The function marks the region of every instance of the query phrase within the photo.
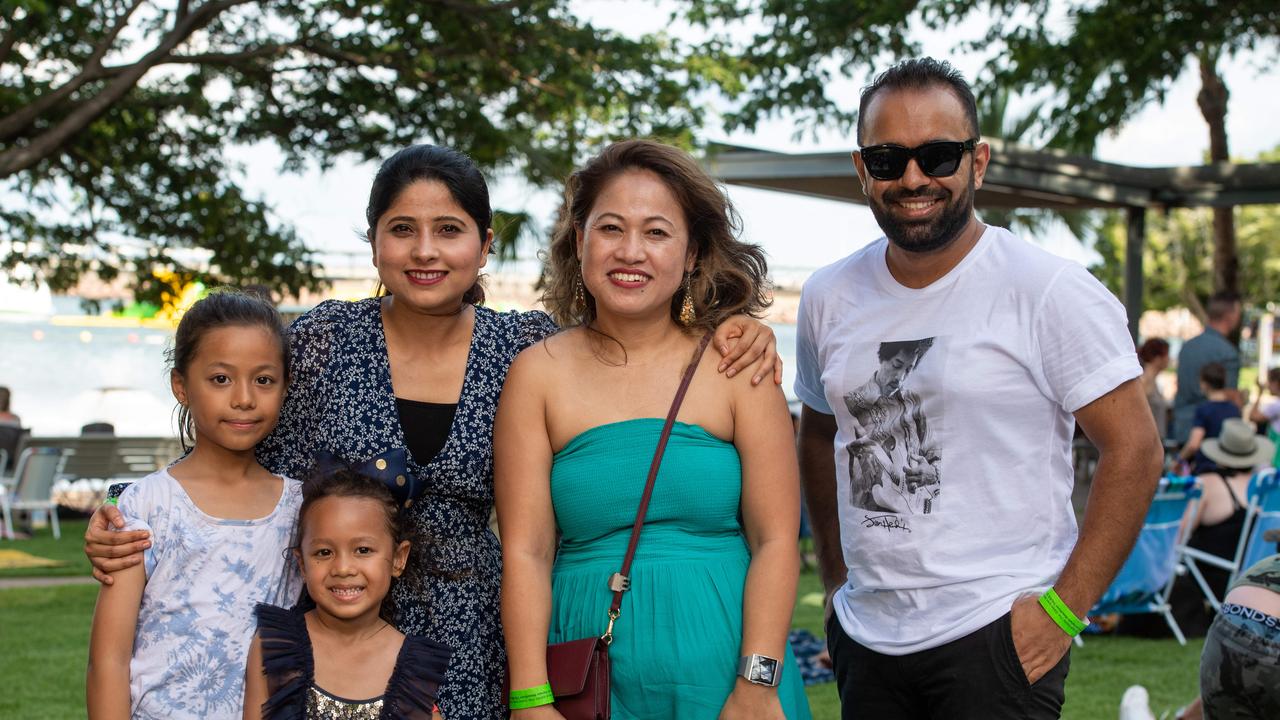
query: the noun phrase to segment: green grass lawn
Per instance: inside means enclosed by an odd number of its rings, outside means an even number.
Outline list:
[[[0,718],[71,718],[84,716],[84,678],[89,627],[97,591],[96,585],[0,590],[0,677],[5,679],[6,692],[0,693]],[[1092,720],[1116,717],[1121,695],[1130,684],[1143,684],[1149,691],[1156,716],[1185,704],[1196,692],[1201,641],[1193,640],[1184,648],[1172,640],[1159,641],[1102,637],[1087,639],[1084,649],[1074,648],[1063,716],[1064,720]],[[73,561],[80,572],[88,572],[79,548],[83,523],[78,529],[65,531],[63,541],[28,552]],[[838,720],[839,704],[833,684],[808,687],[808,695],[815,720]],[[822,636],[821,608],[801,602],[797,604],[793,624]],[[821,590],[816,576],[809,572],[801,576],[799,597]]]
[[[64,562],[64,566],[48,568],[10,569],[0,569],[0,579],[14,577],[62,576],[87,575],[91,573],[91,568],[83,553],[83,537],[87,526],[88,520],[62,520],[60,524],[61,538],[54,540],[51,528],[46,527],[36,530],[31,538],[16,541],[0,540],[0,549],[18,550],[47,559]]]
[[[84,679],[90,623],[97,592],[95,585],[0,590],[0,678],[4,678],[5,691],[0,694],[0,718],[57,719],[84,717]]]

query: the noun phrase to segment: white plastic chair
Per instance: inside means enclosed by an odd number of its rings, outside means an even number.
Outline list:
[[[60,529],[57,514],[57,506],[52,497],[52,488],[61,471],[66,459],[65,451],[59,448],[43,447],[31,447],[24,450],[19,457],[13,479],[0,496],[0,511],[3,515],[3,531],[10,540],[15,538],[12,520],[12,511],[48,510],[54,538],[60,538]]]

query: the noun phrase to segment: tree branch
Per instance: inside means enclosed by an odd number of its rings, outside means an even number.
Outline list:
[[[10,114],[0,119],[0,141],[9,141],[28,128],[42,115],[61,103],[86,84],[101,77],[101,60],[109,50],[120,33],[126,27],[131,16],[144,1],[134,0],[109,29],[95,47],[79,74],[55,90],[44,94]],[[0,53],[7,55],[8,48],[0,48]]]
[[[515,0],[507,0],[503,2],[480,3],[461,0],[435,0],[431,3],[460,13],[474,16],[513,9],[520,4]]]
[[[238,52],[222,53],[205,53],[190,55],[171,55],[158,64],[201,64],[236,65],[245,61],[279,56],[288,49],[289,45],[277,44],[271,44]],[[107,68],[107,72],[119,72],[120,68]]]
[[[82,103],[55,126],[37,136],[28,144],[0,152],[0,179],[29,168],[56,150],[71,137],[82,130],[117,101],[132,90],[140,79],[153,67],[163,62],[175,48],[226,10],[251,0],[222,0],[202,5],[177,22],[174,27],[151,52],[119,73],[97,94]]]
[[[0,39],[0,65],[2,65],[7,61],[16,42],[19,32],[18,23],[11,21],[8,31]]]
[[[144,0],[136,0],[125,10],[95,47],[91,56],[85,64],[86,68],[97,68],[101,66],[101,60],[110,49],[117,37],[128,24],[129,20],[135,11],[143,4]]]

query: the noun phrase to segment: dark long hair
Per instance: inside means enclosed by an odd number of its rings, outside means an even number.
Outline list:
[[[212,291],[205,297],[195,303],[184,313],[175,333],[173,347],[166,353],[170,369],[185,378],[188,369],[199,348],[200,343],[209,331],[228,326],[259,326],[267,329],[278,342],[280,350],[285,383],[290,376],[290,357],[282,319],[275,307],[259,294],[241,292],[230,288],[220,288]],[[179,436],[185,452],[190,452],[195,442],[194,422],[188,407],[181,404],[178,413]]]
[[[478,167],[467,155],[447,147],[424,144],[408,146],[397,152],[382,163],[373,181],[366,210],[367,239],[374,243],[378,220],[409,185],[421,181],[438,181],[446,187],[454,201],[475,221],[479,232],[479,242],[483,243],[492,224],[492,213],[487,185]],[[463,296],[463,303],[483,304],[485,297],[483,285],[479,277]],[[380,282],[379,295],[383,292]]]

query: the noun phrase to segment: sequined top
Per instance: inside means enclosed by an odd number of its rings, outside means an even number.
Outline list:
[[[380,718],[384,702],[381,696],[370,700],[354,701],[336,697],[313,685],[310,689],[307,697],[306,716],[310,718],[324,718],[328,720],[376,720]]]
[[[268,698],[262,709],[263,720],[431,720],[442,682],[452,654],[450,649],[429,639],[412,635],[405,636],[384,694],[375,698],[355,701],[334,696],[315,684],[312,646],[304,615],[300,612],[260,603],[255,609],[263,660],[263,671],[267,680]]]
[[[501,549],[487,522],[493,506],[493,424],[499,396],[511,363],[519,352],[558,330],[545,312],[503,313],[476,306],[474,327],[463,384],[453,423],[444,447],[432,458],[417,457],[410,451],[409,468],[424,489],[408,515],[419,531],[432,538],[428,565],[442,572],[424,579],[422,592],[412,593],[406,587],[393,590],[397,608],[396,627],[405,633],[429,636],[456,650],[441,692],[440,711],[448,720],[499,720],[504,714],[500,688],[506,663],[499,616]],[[294,379],[288,391],[276,430],[258,446],[258,458],[267,469],[305,479],[318,450],[325,450],[349,462],[359,462],[393,449],[413,446],[406,441],[393,389],[378,297],[354,302],[326,301],[299,318],[289,330]]]

